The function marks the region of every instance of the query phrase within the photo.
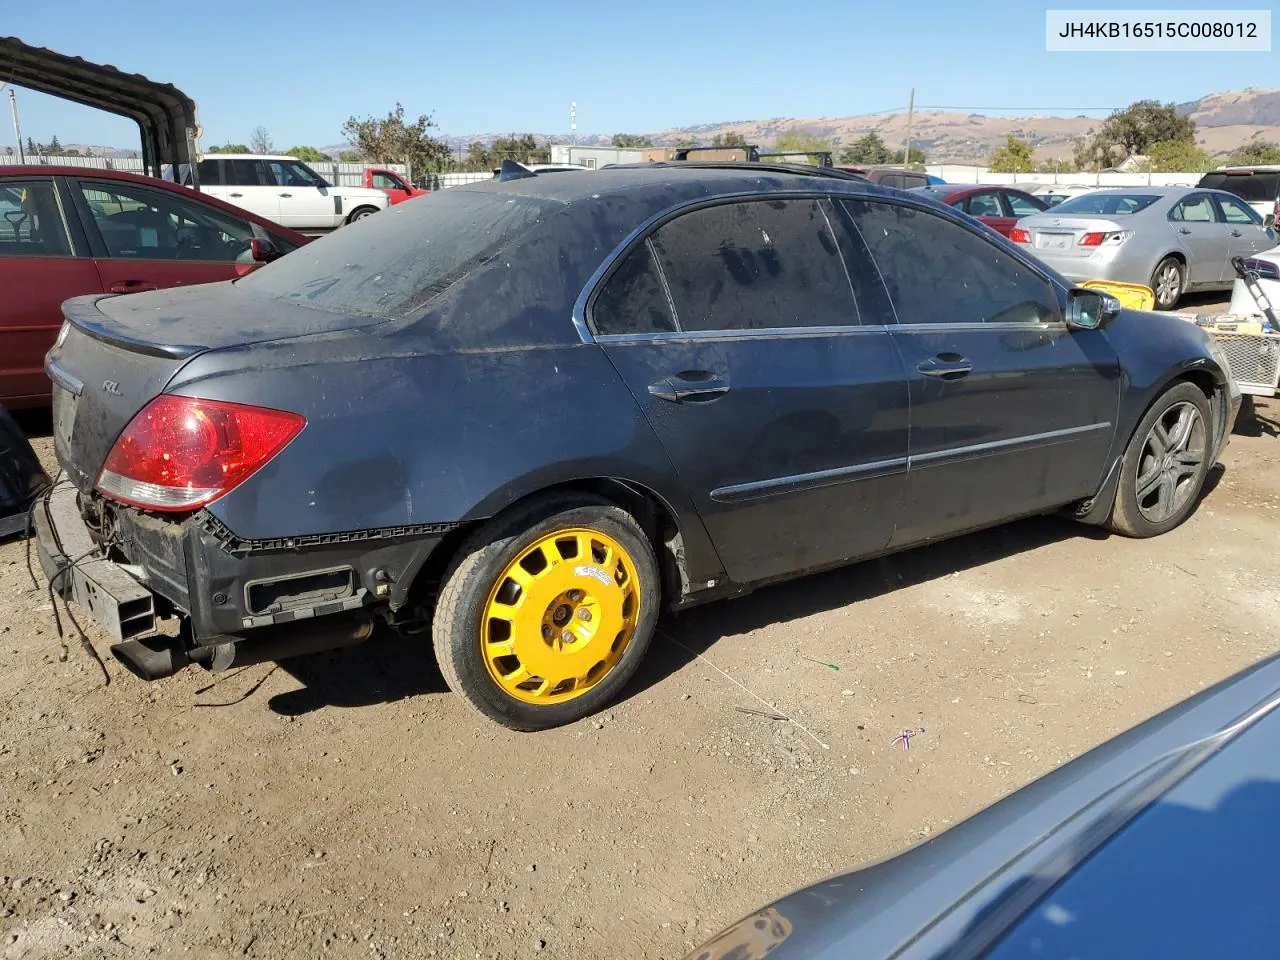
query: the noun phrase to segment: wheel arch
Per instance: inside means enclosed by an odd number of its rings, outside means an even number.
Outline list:
[[[639,482],[615,477],[602,476],[573,479],[540,487],[530,491],[505,505],[491,516],[467,522],[448,534],[436,545],[416,576],[412,591],[420,599],[432,597],[447,569],[465,540],[478,526],[522,508],[534,501],[555,496],[576,493],[598,497],[616,505],[633,516],[649,539],[658,561],[664,595],[669,606],[697,589],[692,584],[685,539],[688,522],[682,523],[678,511],[655,490]]]
[[[1121,462],[1144,418],[1158,400],[1177,383],[1187,382],[1196,386],[1206,395],[1214,421],[1215,437],[1221,437],[1222,420],[1227,416],[1226,385],[1218,380],[1210,370],[1203,368],[1173,370],[1154,388],[1123,437],[1123,443],[1113,450],[1101,487],[1095,495],[1077,506],[1074,518],[1083,523],[1096,526],[1105,524],[1111,513],[1117,493]]]

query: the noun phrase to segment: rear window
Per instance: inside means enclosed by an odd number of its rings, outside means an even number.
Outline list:
[[[1232,193],[1247,202],[1265,203],[1274,201],[1280,198],[1280,172],[1261,172],[1234,174],[1219,172],[1214,172],[1205,175],[1197,186],[1204,188],[1220,189]]]
[[[398,318],[409,315],[488,260],[534,225],[563,207],[559,202],[454,188],[423,197],[420,202],[398,205],[305,246],[236,282],[239,287],[260,295],[340,313]]]
[[[1130,215],[1145,209],[1158,200],[1159,195],[1137,194],[1104,194],[1094,193],[1068,199],[1054,207],[1055,213],[1070,214]]]

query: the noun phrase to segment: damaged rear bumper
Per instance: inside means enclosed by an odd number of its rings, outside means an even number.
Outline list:
[[[57,486],[35,507],[36,551],[54,592],[88,612],[117,642],[111,652],[136,674],[150,680],[168,675],[195,661],[215,670],[358,643],[369,635],[375,610],[393,611],[408,604],[413,580],[444,534],[419,536],[339,535],[317,544],[242,542],[206,515],[167,519],[110,504],[97,504],[104,512],[103,533],[94,536],[84,518],[77,489],[66,483]],[[154,636],[162,620],[177,617],[181,627],[178,638]],[[98,543],[112,544],[109,556]]]

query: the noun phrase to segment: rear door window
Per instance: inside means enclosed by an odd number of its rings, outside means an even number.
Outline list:
[[[849,277],[829,219],[827,202],[816,199],[787,199],[727,203],[700,209],[679,217],[661,227],[652,238],[655,253],[669,287],[680,329],[715,331],[858,325],[858,309]]]
[[[998,194],[994,192],[975,193],[962,202],[964,211],[974,217],[984,217],[999,218],[1004,216]]]
[[[213,159],[201,161],[198,165],[199,180],[201,185],[216,186],[222,185],[222,177],[218,159]]]
[[[1009,207],[1011,216],[1020,218],[1033,215],[1043,211],[1037,201],[1026,195],[1015,192],[1005,192],[1003,196]],[[1045,202],[1042,197],[1040,202]]]
[[[1169,215],[1170,220],[1181,222],[1202,223],[1211,223],[1217,219],[1215,210],[1209,194],[1204,193],[1191,195],[1173,207]]]
[[[238,186],[268,186],[272,184],[264,163],[254,159],[234,159],[224,161],[224,171],[227,177],[227,184]]]
[[[1040,323],[1060,320],[1057,299],[1049,283],[1037,272],[975,232],[932,213],[899,204],[858,200],[842,201],[880,270],[900,324]]]
[[[0,256],[13,257],[46,257],[69,256],[72,252],[52,180],[13,181],[0,181]]]

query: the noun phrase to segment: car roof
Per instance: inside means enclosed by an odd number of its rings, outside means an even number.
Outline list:
[[[252,159],[292,161],[299,162],[305,162],[296,157],[284,155],[259,154],[243,153],[205,153],[200,156],[200,160],[219,159]]]
[[[174,192],[190,198],[196,191],[168,180],[106,168],[50,164],[46,165],[0,165],[0,182],[10,179],[59,176],[113,180],[138,184],[149,188]],[[287,238],[296,245],[307,242],[308,238],[293,230],[207,194],[199,193],[199,200],[219,209],[255,223],[273,233]]]
[[[607,166],[594,171],[592,177],[527,176],[505,181],[486,180],[449,188],[453,190],[486,190],[568,203],[599,199],[604,194],[637,196],[678,192],[671,203],[678,202],[688,194],[713,196],[722,194],[806,190],[818,192],[872,192],[879,196],[901,195],[900,191],[879,187],[853,174],[831,173],[832,168],[810,168],[743,162],[673,161]]]
[[[1239,175],[1245,175],[1253,173],[1275,173],[1280,172],[1280,165],[1270,164],[1257,165],[1227,166],[1215,168],[1207,172],[1206,175],[1216,173],[1229,173]]]

